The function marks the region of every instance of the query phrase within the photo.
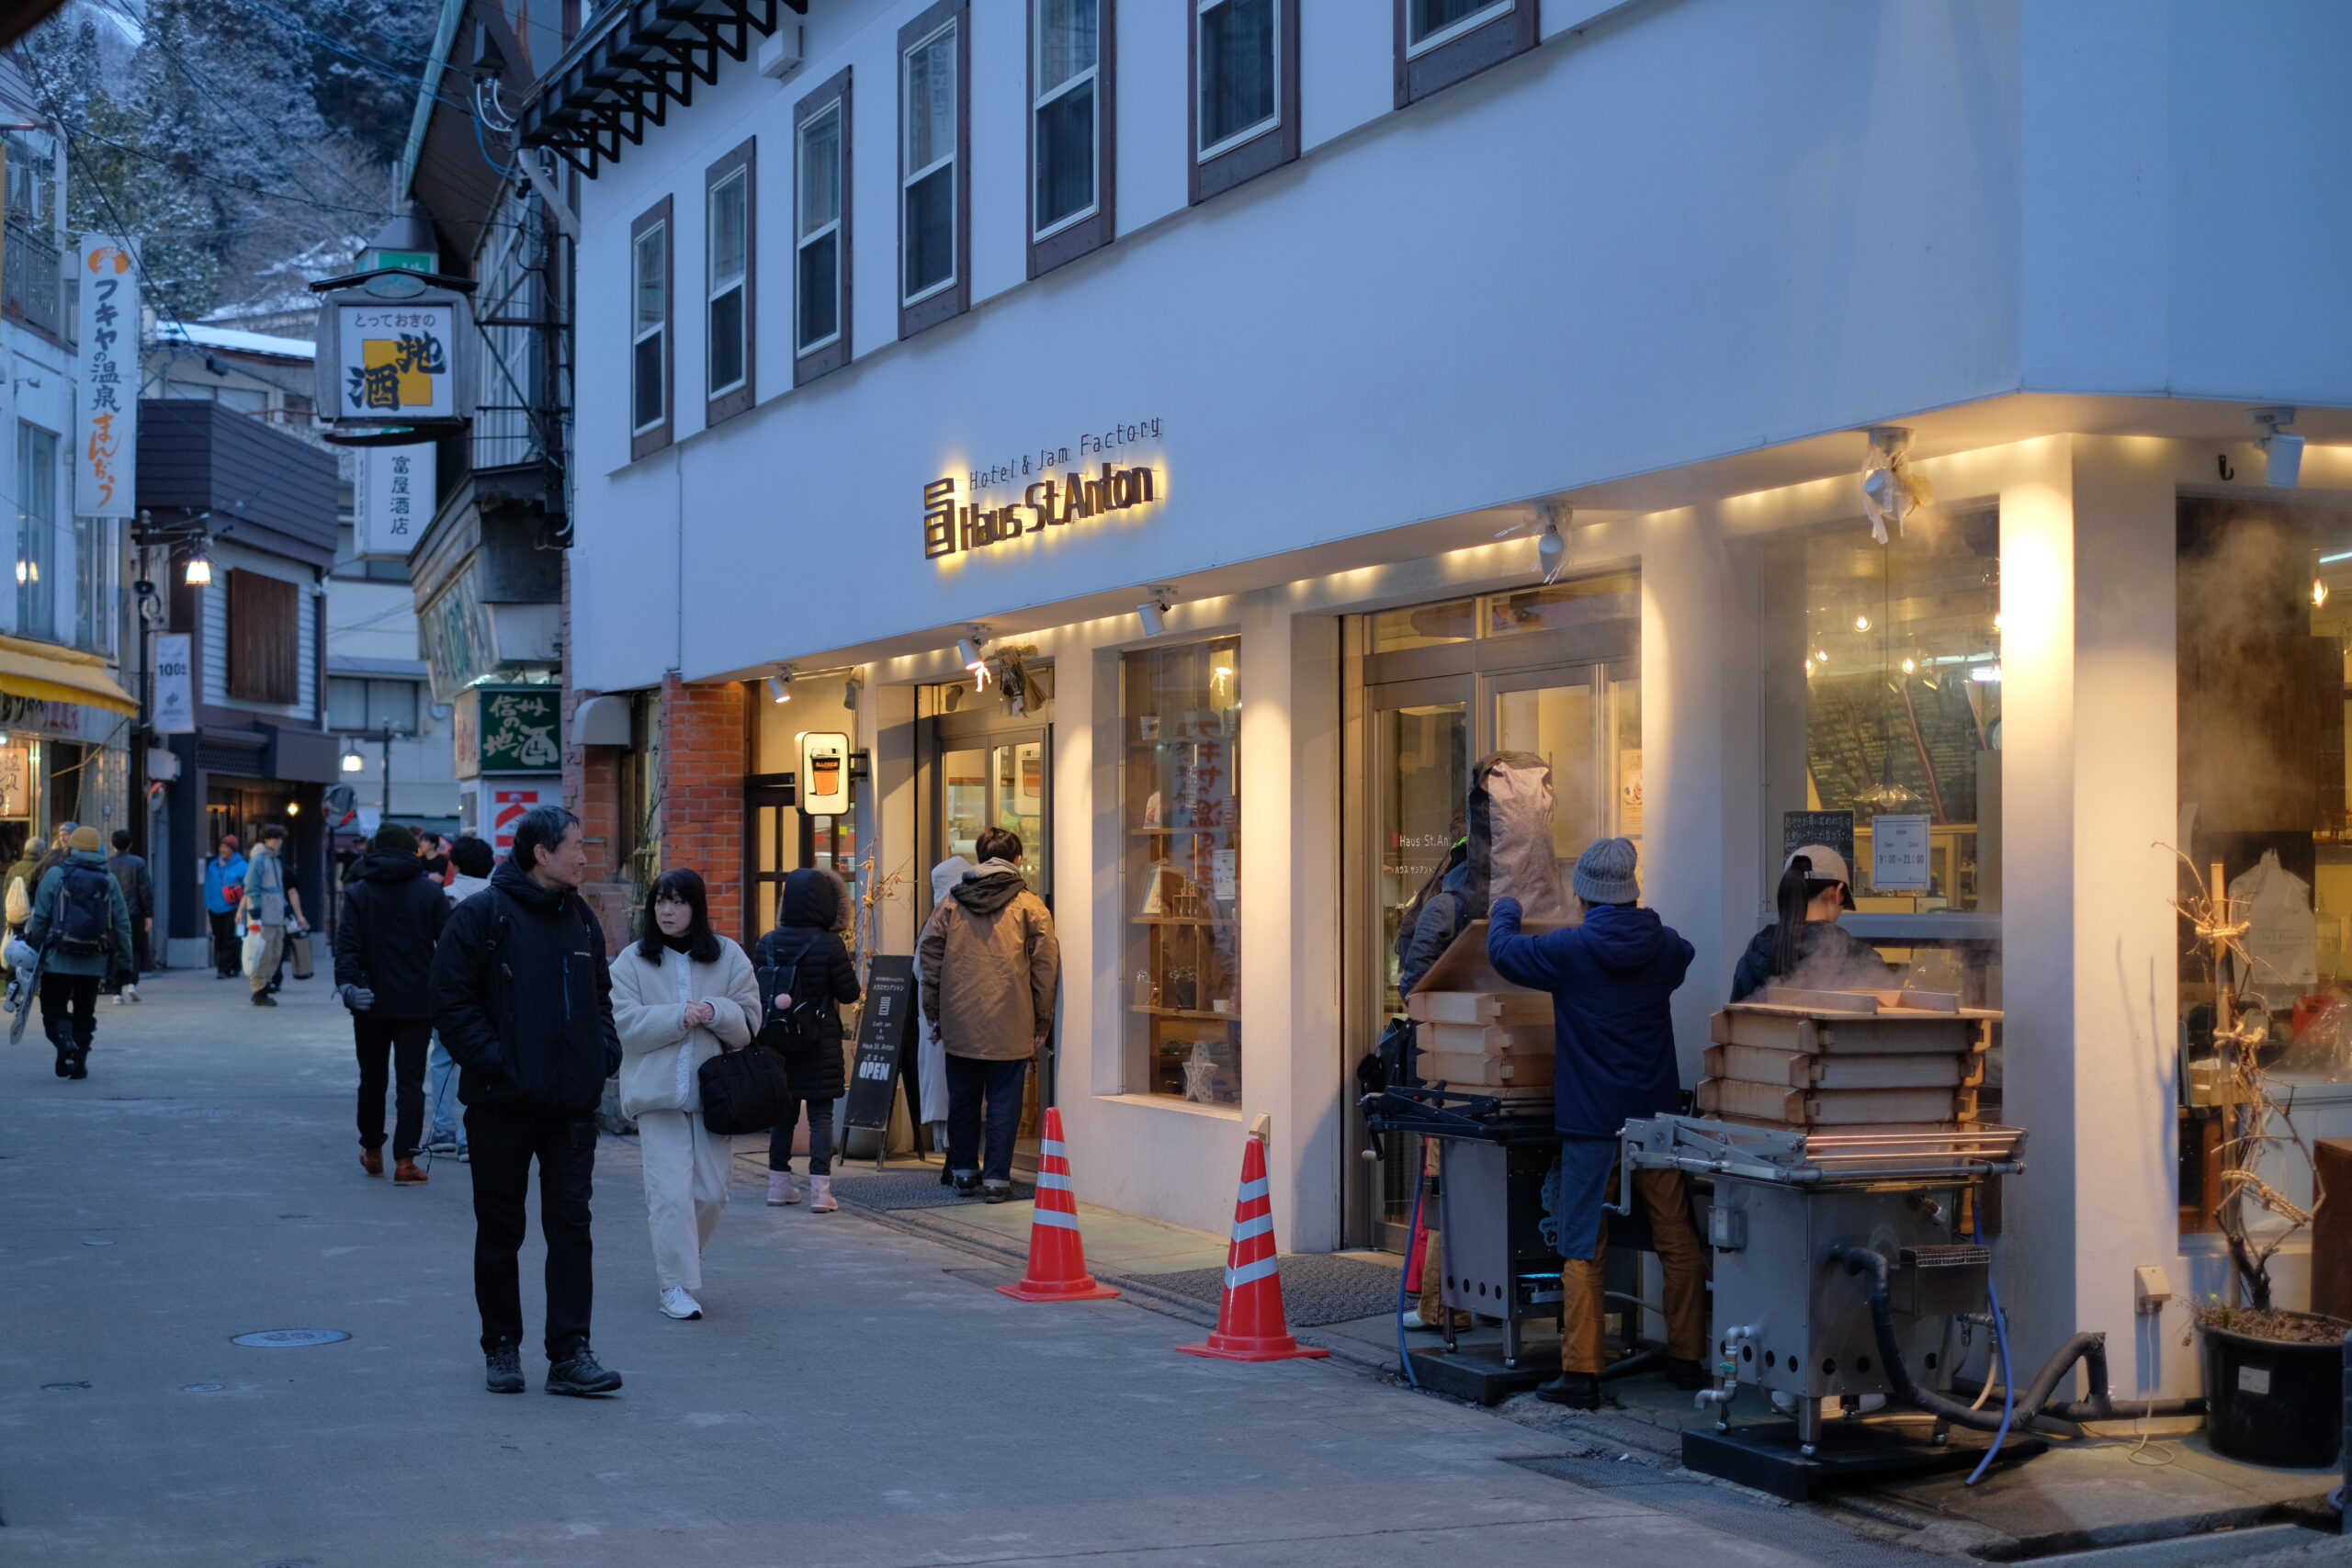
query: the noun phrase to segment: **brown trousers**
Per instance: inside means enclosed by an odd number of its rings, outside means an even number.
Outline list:
[[[1683,1173],[1673,1170],[1639,1170],[1633,1177],[1633,1191],[1647,1217],[1663,1276],[1663,1303],[1669,1358],[1687,1360],[1703,1360],[1707,1330],[1705,1297],[1706,1259],[1691,1221],[1688,1190]],[[1603,1327],[1609,1212],[1603,1209],[1593,1257],[1588,1260],[1562,1260],[1563,1315],[1562,1366],[1566,1372],[1597,1374],[1606,1366]],[[1612,1172],[1607,1190],[1612,1199],[1619,1189],[1619,1174]]]

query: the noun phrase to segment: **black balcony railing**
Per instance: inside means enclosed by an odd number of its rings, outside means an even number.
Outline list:
[[[8,220],[0,247],[0,308],[28,324],[63,339],[67,334],[61,254],[45,231],[36,230]]]

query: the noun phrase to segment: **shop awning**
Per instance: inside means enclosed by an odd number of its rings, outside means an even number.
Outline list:
[[[125,716],[136,716],[137,703],[109,674],[100,655],[0,634],[0,694],[40,701],[81,704]]]

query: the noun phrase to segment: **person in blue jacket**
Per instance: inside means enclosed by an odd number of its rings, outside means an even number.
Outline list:
[[[1488,959],[1497,973],[1515,986],[1548,992],[1554,999],[1555,1043],[1555,1116],[1563,1148],[1555,1212],[1563,1262],[1563,1373],[1536,1391],[1546,1401],[1590,1410],[1601,1404],[1599,1376],[1603,1368],[1603,1278],[1607,1242],[1605,1201],[1615,1189],[1619,1133],[1627,1120],[1681,1111],[1682,1101],[1669,1005],[1695,954],[1691,944],[1638,902],[1637,849],[1629,840],[1614,837],[1589,846],[1576,863],[1571,886],[1584,911],[1581,923],[1538,935],[1521,932],[1520,903],[1505,896],[1493,899],[1487,939]],[[1678,1171],[1637,1171],[1633,1187],[1646,1213],[1663,1276],[1668,1369],[1677,1388],[1704,1387],[1705,1262],[1691,1220],[1686,1181]]]
[[[213,857],[206,863],[203,897],[209,927],[217,978],[234,978],[241,967],[241,953],[234,929],[237,903],[242,897],[248,864],[235,834],[224,834],[217,846]]]

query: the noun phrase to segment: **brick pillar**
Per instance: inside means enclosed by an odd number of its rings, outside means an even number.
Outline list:
[[[665,679],[662,707],[662,850],[664,868],[690,867],[702,874],[707,886],[711,928],[730,937],[742,928],[745,818],[743,795],[748,756],[748,723],[744,687],[737,682],[685,683],[673,672]]]

